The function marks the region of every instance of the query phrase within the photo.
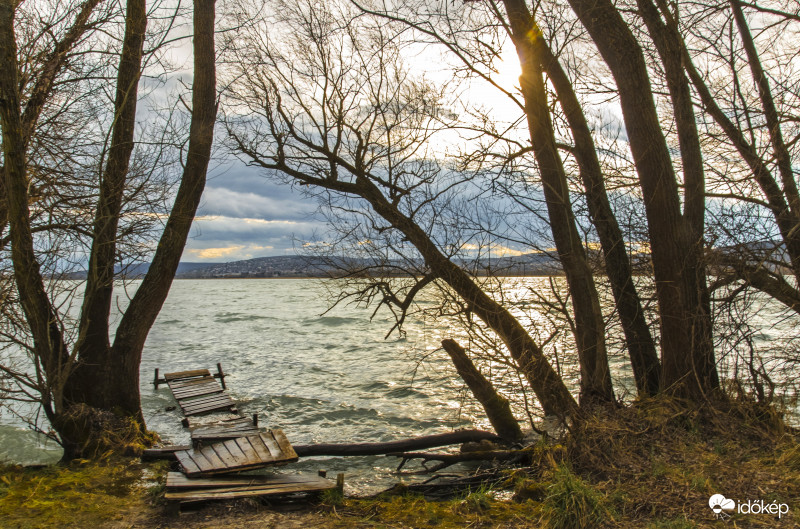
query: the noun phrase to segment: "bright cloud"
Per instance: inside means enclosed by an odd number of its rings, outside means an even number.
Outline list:
[[[202,260],[213,259],[227,258],[243,249],[245,246],[238,245],[224,248],[189,249],[185,253]]]
[[[480,245],[469,243],[461,246],[462,249],[472,252],[478,252],[485,256],[489,256],[486,254],[491,254],[491,257],[498,257],[519,256],[531,252],[530,250],[526,251],[520,251],[502,245],[496,244]]]

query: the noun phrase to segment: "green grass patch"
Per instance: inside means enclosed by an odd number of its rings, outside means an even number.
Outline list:
[[[579,529],[601,527],[605,526],[613,522],[614,517],[611,509],[605,497],[588,483],[572,472],[566,464],[560,464],[555,471],[553,483],[547,488],[547,495],[541,504],[541,518],[551,529]]]
[[[77,462],[68,466],[56,465],[40,468],[28,468],[16,466],[0,466],[0,516],[4,528],[50,528],[89,527],[96,526],[99,520],[106,522],[122,519],[123,513],[146,505],[148,485],[158,487],[157,474],[164,473],[159,470],[152,472],[153,483],[143,483],[143,467],[139,462],[126,459],[110,459],[97,462]]]

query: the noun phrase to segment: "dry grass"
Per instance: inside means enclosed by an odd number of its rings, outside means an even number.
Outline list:
[[[567,448],[567,457],[574,469],[614,503],[619,516],[618,527],[712,527],[718,524],[707,502],[711,495],[719,493],[736,501],[761,499],[789,504],[790,514],[778,520],[768,515],[734,515],[732,521],[739,527],[797,527],[800,513],[800,456],[797,433],[786,426],[772,408],[748,402],[725,401],[703,406],[690,405],[679,400],[660,398],[641,401],[632,406],[616,410],[600,410],[573,430]]]

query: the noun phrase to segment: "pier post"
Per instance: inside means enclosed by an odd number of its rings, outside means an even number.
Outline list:
[[[155,387],[155,389],[158,389],[159,383],[159,368],[155,368],[155,374],[153,383]]]
[[[216,366],[217,364],[218,373],[223,390],[227,389],[226,386],[225,381],[224,379],[225,375],[222,370],[221,363],[217,363]]]

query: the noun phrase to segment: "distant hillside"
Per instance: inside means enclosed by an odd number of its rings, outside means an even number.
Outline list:
[[[134,279],[143,277],[149,269],[150,263],[138,263],[121,267],[123,266],[117,266],[114,272],[128,279]],[[223,263],[206,263],[180,262],[175,276],[180,277],[182,274],[192,272],[207,267],[219,265]],[[67,274],[63,277],[67,279],[84,280],[87,276],[87,272],[84,270]]]
[[[349,266],[367,267],[368,260],[337,258],[324,258],[305,256],[273,256],[223,263],[206,263],[180,262],[176,276],[179,279],[246,278],[312,277],[326,277],[341,274],[340,270],[346,267],[346,262]],[[532,253],[519,256],[486,259],[478,262],[462,262],[462,266],[477,274],[520,275],[556,275],[561,273],[560,263],[553,255],[542,253]],[[150,263],[138,263],[117,269],[117,273],[128,279],[142,278],[149,269]],[[70,273],[66,278],[82,280],[86,278],[86,271]],[[389,273],[397,273],[394,269]]]
[[[300,256],[275,256],[271,257],[264,257],[226,263],[216,263],[205,266],[197,266],[190,270],[179,271],[176,277],[181,279],[198,278],[231,278],[240,277],[259,278],[282,277],[324,277],[334,268],[326,262],[319,258]]]
[[[317,257],[297,256],[277,256],[258,258],[208,266],[177,274],[179,278],[234,278],[239,277],[254,278],[287,277],[326,277],[332,274],[337,275],[346,263],[352,266],[366,267],[368,262],[364,260],[339,258],[322,259]],[[560,264],[553,255],[542,253],[532,253],[520,256],[488,259],[475,263],[464,262],[462,266],[469,268],[479,274],[490,272],[494,274],[521,275],[552,275],[561,273]]]

